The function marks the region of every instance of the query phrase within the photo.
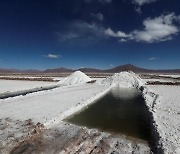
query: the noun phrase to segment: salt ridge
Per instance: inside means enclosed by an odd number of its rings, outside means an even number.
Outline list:
[[[111,86],[112,87],[130,88],[137,88],[141,87],[145,83],[139,76],[134,73],[130,71],[131,72],[125,72],[115,73],[113,76],[109,77],[102,81],[102,84]]]

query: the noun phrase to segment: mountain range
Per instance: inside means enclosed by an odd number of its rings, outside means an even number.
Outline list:
[[[82,68],[74,70],[72,69],[68,69],[63,67],[51,69],[42,70],[36,70],[30,69],[26,70],[12,69],[8,69],[0,68],[0,73],[68,73],[73,72],[77,70],[79,70],[86,73],[115,73],[123,71],[132,71],[136,73],[180,73],[180,69],[167,69],[159,70],[147,69],[135,66],[131,64],[125,64],[127,65],[122,65],[115,67],[111,69],[102,70],[98,69],[90,68]]]

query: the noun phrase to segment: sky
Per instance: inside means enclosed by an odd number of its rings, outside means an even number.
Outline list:
[[[132,64],[140,67],[152,69],[173,69],[180,68],[180,0],[0,0],[0,68],[35,69],[43,70],[49,68],[54,68],[63,67],[76,69],[77,68],[88,67],[102,69],[108,69],[119,65],[128,64]]]

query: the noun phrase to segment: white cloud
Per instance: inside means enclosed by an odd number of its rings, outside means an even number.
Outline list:
[[[119,40],[117,41],[119,42],[127,42],[127,40],[123,38]]]
[[[177,18],[177,19],[180,23],[180,14]]]
[[[132,40],[136,41],[137,42],[142,42],[151,43],[165,41],[170,40],[179,33],[180,29],[178,26],[180,21],[180,16],[177,16],[173,13],[171,13],[166,15],[162,15],[158,17],[152,18],[148,18],[143,21],[143,28],[141,29],[136,29],[127,33],[120,30],[118,31],[114,31],[110,28],[105,29],[102,25],[94,23],[89,23],[82,21],[78,20],[65,24],[64,28],[60,27],[62,28],[55,34],[58,36],[59,41],[68,41],[71,43],[78,43],[82,45],[85,44],[85,45],[91,43],[89,44],[95,43],[101,40],[106,39],[110,37],[118,38],[118,42],[126,42]],[[99,18],[102,19],[102,16],[101,18],[99,14]]]
[[[141,6],[145,4],[151,3],[156,1],[158,0],[133,0],[133,4],[134,3],[140,6]]]
[[[65,34],[60,33],[58,34],[61,40],[64,41],[73,39],[78,38],[78,34],[74,33],[73,33],[69,32],[71,33]]]
[[[94,17],[95,17],[101,21],[105,20],[104,19],[104,17],[102,13],[92,14],[94,13],[90,14]]]
[[[151,43],[154,42],[164,41],[172,39],[172,37],[178,33],[179,31],[178,27],[173,23],[176,18],[178,18],[173,14],[175,13],[171,13],[171,14],[165,16],[163,15],[159,17],[152,19],[147,19],[143,22],[144,28],[144,30],[136,30],[133,32],[132,33],[136,41],[142,41]]]
[[[128,35],[121,31],[114,32],[111,28],[109,28],[105,30],[105,34],[106,34],[110,36],[120,38],[128,38],[131,36],[129,35]]]
[[[173,35],[174,36],[178,34],[180,29],[175,24],[176,21],[179,20],[179,16],[177,16],[173,13],[166,15],[162,15],[153,19],[149,18],[143,21],[144,30],[135,30],[127,34],[121,31],[115,32],[111,29],[109,28],[105,30],[105,34],[110,36],[113,37],[121,38],[125,39],[122,41],[134,40],[138,42],[144,42],[151,43],[156,42],[165,41],[173,39]]]
[[[49,54],[47,55],[43,55],[44,57],[57,59],[58,58],[63,57],[60,55],[53,54]]]
[[[151,61],[161,59],[156,57],[155,57],[151,57],[147,59]]]
[[[135,6],[135,10],[138,14],[142,14],[142,11],[140,6],[136,7]]]
[[[69,26],[65,28],[65,29],[58,32],[56,32],[56,34],[58,37],[59,41],[71,41],[72,44],[74,42],[82,44],[85,43],[94,43],[100,40],[109,37],[104,33],[105,29],[101,26],[99,25],[94,23],[90,24],[86,22],[80,21],[75,21],[68,24]]]

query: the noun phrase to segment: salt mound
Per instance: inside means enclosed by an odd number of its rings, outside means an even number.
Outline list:
[[[77,71],[73,73],[67,77],[63,80],[58,83],[60,84],[69,85],[78,84],[87,83],[85,82],[91,81],[91,77],[90,79],[87,75],[80,71]]]
[[[107,85],[114,87],[127,88],[137,88],[141,87],[144,83],[142,79],[137,75],[134,73],[130,71],[131,72],[124,72],[116,73],[112,76],[107,78],[102,81],[102,84]]]

